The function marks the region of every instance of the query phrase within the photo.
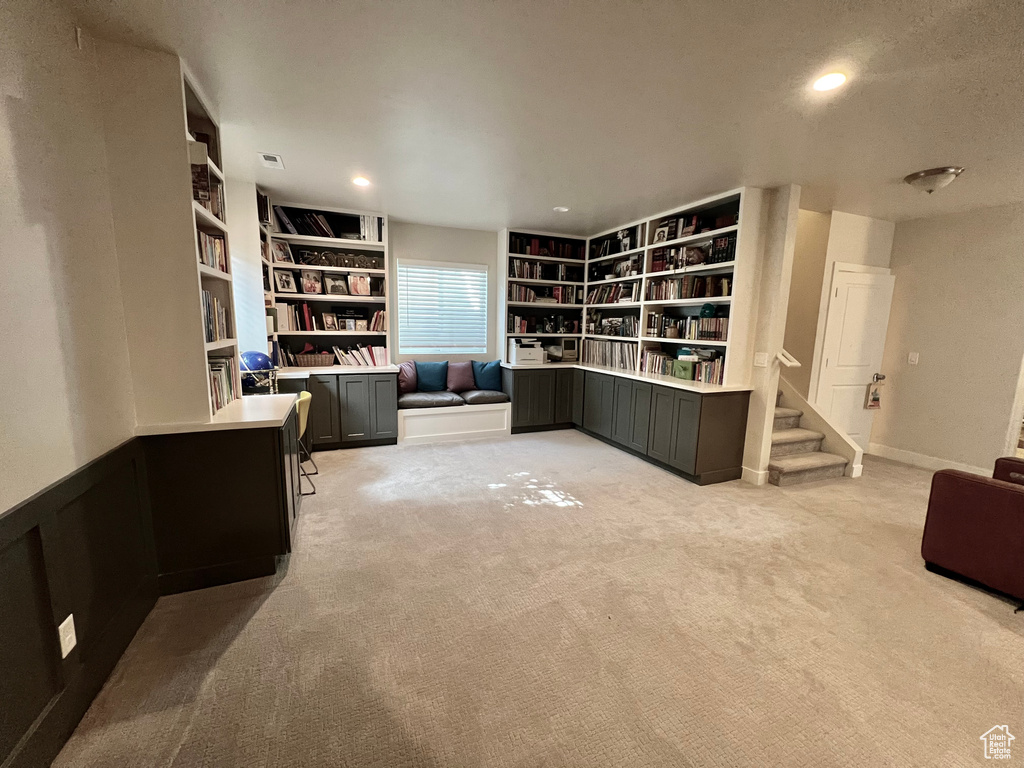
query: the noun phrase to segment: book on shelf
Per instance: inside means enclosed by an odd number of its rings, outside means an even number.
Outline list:
[[[694,350],[674,356],[667,353],[658,346],[645,345],[640,354],[640,372],[668,376],[677,378],[721,385],[724,380],[724,356],[717,350]]]
[[[646,300],[655,301],[697,298],[718,298],[730,296],[732,287],[732,274],[728,275],[687,275],[677,278],[663,278],[651,280],[648,284]]]
[[[199,258],[201,263],[226,273],[230,273],[224,236],[213,235],[200,231],[198,235],[199,245]]]
[[[230,321],[228,311],[228,307],[209,291],[202,289],[202,308],[204,325],[205,341],[210,342],[231,338]]]
[[[508,300],[518,302],[530,302],[552,304],[579,304],[577,300],[582,293],[582,291],[573,286],[538,286],[532,287],[519,284],[509,284],[508,289]]]
[[[189,153],[191,170],[193,198],[220,220],[224,220],[224,211],[223,188],[219,181],[212,176],[209,169],[207,144],[200,142],[190,142],[189,147]]]
[[[370,242],[381,242],[383,238],[383,217],[367,214],[348,214],[310,210],[286,206],[274,205],[273,210],[282,228],[290,234],[324,238],[360,240]],[[358,231],[353,230],[358,222]]]
[[[585,339],[583,360],[584,364],[595,365],[614,368],[627,371],[634,371],[636,366],[637,342]]]
[[[632,281],[599,286],[590,290],[586,299],[586,304],[610,304],[626,302],[640,302],[642,287],[641,281],[632,282]]]
[[[686,266],[694,266],[707,262],[709,248],[699,245],[659,248],[651,251],[651,268],[650,273],[678,270]]]
[[[237,399],[238,395],[235,384],[237,371],[237,364],[234,356],[217,356],[208,358],[208,370],[210,385],[211,404],[214,412],[218,411],[233,400]]]
[[[571,318],[561,314],[540,316],[532,315],[520,315],[509,313],[507,327],[507,333],[568,334],[580,334],[580,317]]]
[[[261,225],[271,226],[271,209],[269,197],[256,190],[258,219]]]
[[[736,233],[729,233],[729,234],[713,238],[707,258],[707,264],[714,264],[732,261],[735,259],[736,237]]]
[[[354,348],[348,347],[345,351],[337,346],[333,347],[334,353],[339,365],[348,366],[385,366],[389,364],[389,357],[387,348],[383,346],[370,346],[358,345]]]
[[[322,304],[314,305],[304,301],[294,304],[282,301],[277,304],[278,327],[280,331],[315,331],[326,330],[384,332],[388,331],[386,310],[378,310],[370,314],[365,308],[345,308],[333,312],[323,308]]]
[[[644,336],[663,338],[670,341],[683,340],[727,341],[729,320],[727,316],[705,318],[694,315],[674,317],[657,312],[650,312],[647,317],[647,321]],[[671,337],[667,335],[671,328],[676,335]]]
[[[580,266],[561,263],[543,262],[533,262],[522,259],[512,258],[509,262],[509,278],[560,281],[582,282],[582,271]]]
[[[536,235],[517,233],[509,233],[509,253],[514,255],[539,256],[577,260],[583,260],[585,243],[580,241],[541,235]]]

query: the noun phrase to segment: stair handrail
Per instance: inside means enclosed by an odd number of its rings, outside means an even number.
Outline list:
[[[776,359],[784,366],[788,368],[797,367],[802,367],[802,364],[790,353],[784,349],[780,349],[776,355]]]

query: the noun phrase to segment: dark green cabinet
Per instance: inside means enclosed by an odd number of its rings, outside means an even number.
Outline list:
[[[583,426],[584,401],[585,391],[585,371],[575,368],[571,370],[572,376],[572,388],[571,421],[576,426]]]
[[[653,389],[652,385],[642,382],[632,381],[630,405],[630,427],[628,443],[629,448],[642,453],[646,453],[648,445],[649,422]]]
[[[700,426],[701,396],[695,393],[677,390],[674,394],[671,446],[668,464],[689,474],[694,474],[695,470],[699,428]]]
[[[397,394],[397,376],[377,374],[369,376],[371,411],[371,435],[373,439],[398,438]]]
[[[503,369],[503,390],[510,396],[512,403],[512,431],[533,430],[567,426],[572,420],[573,406],[573,370],[540,367],[531,370]]]
[[[610,438],[612,429],[614,400],[613,377],[603,374],[587,371],[585,381],[583,424],[584,428],[606,438]]]
[[[307,432],[312,447],[336,444],[340,441],[339,401],[338,375],[311,375],[307,381],[308,390],[312,397],[310,403]]]
[[[610,437],[613,441],[623,445],[629,445],[632,429],[632,380],[624,377],[614,377],[613,384],[613,398],[612,421]]]
[[[341,437],[342,443],[362,442],[371,439],[371,415],[370,390],[368,377],[364,375],[340,375],[339,394]]]
[[[661,386],[653,388],[650,410],[648,442],[646,452],[648,456],[668,465],[671,453],[674,401],[674,391]]]

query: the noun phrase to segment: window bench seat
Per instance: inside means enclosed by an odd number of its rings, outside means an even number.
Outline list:
[[[504,392],[487,390],[470,390],[459,395],[452,392],[414,392],[401,395],[398,400],[399,442],[412,443],[427,443],[507,436],[511,435],[511,401]]]

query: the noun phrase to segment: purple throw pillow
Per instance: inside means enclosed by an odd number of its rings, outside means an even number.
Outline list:
[[[399,394],[409,394],[417,391],[417,375],[415,361],[407,361],[399,364],[398,383]]]
[[[467,391],[475,389],[476,387],[473,373],[472,362],[457,362],[453,363],[449,363],[447,371],[447,389],[457,394]]]

